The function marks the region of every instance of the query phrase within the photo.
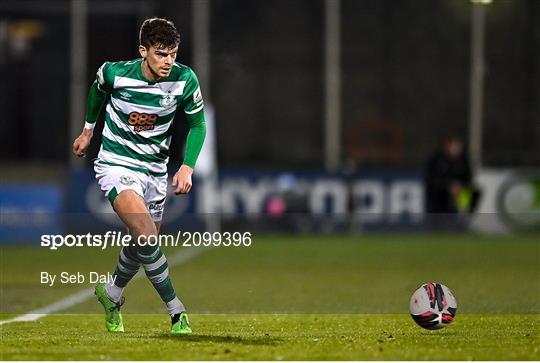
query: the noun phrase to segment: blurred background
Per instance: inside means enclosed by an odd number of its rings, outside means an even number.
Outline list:
[[[172,229],[188,225],[195,229],[254,229],[264,231],[423,231],[430,228],[455,231],[470,230],[505,233],[515,230],[537,230],[540,221],[540,1],[534,0],[268,0],[4,0],[0,1],[0,106],[2,111],[0,192],[4,235],[8,241],[29,239],[28,214],[47,215],[34,223],[34,230],[63,230],[66,226],[60,215],[81,214],[98,224],[119,226],[93,178],[92,159],[98,156],[101,120],[86,160],[74,160],[70,145],[83,128],[86,93],[101,63],[137,58],[138,30],[145,17],[158,16],[173,20],[182,36],[178,61],[192,67],[199,76],[206,102],[209,136],[197,170],[198,179],[190,196],[168,199],[166,224]],[[187,128],[180,113],[175,124],[170,171],[179,167]],[[451,221],[429,221],[432,215],[450,217]]]

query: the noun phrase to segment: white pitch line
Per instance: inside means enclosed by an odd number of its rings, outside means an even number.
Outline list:
[[[78,292],[65,298],[41,308],[31,311],[28,313],[9,319],[0,321],[0,325],[16,322],[25,322],[34,321],[53,313],[67,309],[88,299],[94,295],[94,288],[90,288]],[[192,248],[175,254],[168,258],[168,262],[170,266],[183,264],[210,248]],[[133,279],[136,279],[146,275],[142,273],[138,273]]]

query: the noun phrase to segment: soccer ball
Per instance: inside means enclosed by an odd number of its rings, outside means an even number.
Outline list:
[[[443,328],[452,322],[456,314],[457,308],[457,303],[455,298],[451,291],[444,285],[437,283],[425,283],[418,288],[413,294],[411,298],[409,307],[412,318],[418,325],[425,329],[434,330]]]

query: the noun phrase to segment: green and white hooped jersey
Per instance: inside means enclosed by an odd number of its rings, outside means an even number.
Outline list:
[[[158,81],[149,81],[142,74],[141,66],[142,58],[130,61],[106,62],[100,67],[97,73],[98,89],[110,95],[106,108],[105,123],[102,136],[102,144],[96,162],[100,164],[121,166],[158,176],[166,174],[166,165],[169,159],[169,147],[172,136],[172,123],[178,109],[190,115],[203,111],[203,101],[197,77],[189,67],[175,63],[169,76]]]

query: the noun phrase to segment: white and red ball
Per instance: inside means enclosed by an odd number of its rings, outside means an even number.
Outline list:
[[[413,294],[411,298],[409,307],[412,318],[418,325],[426,329],[432,330],[444,328],[452,322],[457,312],[457,303],[455,298],[451,291],[444,285],[437,283],[425,283],[418,288]]]

